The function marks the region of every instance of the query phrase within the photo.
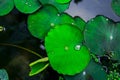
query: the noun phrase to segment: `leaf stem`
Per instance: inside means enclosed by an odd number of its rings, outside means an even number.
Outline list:
[[[43,57],[39,54],[31,50],[18,45],[11,44],[7,43],[0,43],[0,45],[5,46],[9,46],[18,48],[24,50],[33,54],[41,58]]]

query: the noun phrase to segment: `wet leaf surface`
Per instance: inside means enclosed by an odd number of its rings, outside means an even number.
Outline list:
[[[78,73],[84,70],[85,68],[88,64],[90,60],[90,53],[88,49],[83,45],[82,46],[83,36],[80,30],[76,27],[71,25],[66,25],[65,24],[61,25],[55,26],[55,28],[50,30],[50,31],[46,37],[45,40],[45,46],[47,53],[50,63],[50,64],[54,70],[56,70],[58,73],[66,75],[73,75]],[[84,65],[83,63],[84,61]],[[65,33],[62,33],[63,32]]]
[[[25,13],[32,13],[38,10],[41,6],[41,5],[38,0],[32,0],[26,1],[28,0],[21,0],[23,1],[19,0],[14,0],[15,6],[20,12]]]
[[[112,51],[119,51],[120,49],[120,43],[119,45],[120,37],[120,23],[116,23],[109,19],[103,16],[98,16],[94,18],[89,21],[88,22],[85,27],[84,34],[85,43],[88,48],[92,51],[92,53],[99,55],[103,55],[105,53],[103,52],[108,52],[108,53]]]

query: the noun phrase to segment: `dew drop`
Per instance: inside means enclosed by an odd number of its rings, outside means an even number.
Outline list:
[[[74,25],[74,23],[71,24]]]
[[[63,48],[67,51],[69,49],[68,46],[66,46]]]
[[[80,47],[80,45],[76,45],[75,48],[75,50],[80,50],[81,45]]]
[[[108,21],[108,19],[105,20]]]
[[[84,70],[83,75],[86,75],[86,72]]]
[[[30,4],[29,6],[31,6]]]
[[[57,16],[60,16],[60,14],[57,14]]]
[[[27,5],[29,3],[26,2],[25,4]]]
[[[54,25],[54,23],[49,24],[53,27]]]
[[[110,34],[110,40],[114,39],[113,38],[112,34],[111,36]]]

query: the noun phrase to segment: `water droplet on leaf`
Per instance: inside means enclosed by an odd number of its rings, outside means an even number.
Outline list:
[[[80,50],[81,45],[80,47],[80,45],[76,45],[75,48],[75,50]]]

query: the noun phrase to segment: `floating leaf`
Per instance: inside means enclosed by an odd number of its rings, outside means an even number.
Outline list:
[[[23,13],[32,13],[38,10],[41,6],[38,0],[21,0],[23,1],[19,0],[14,0],[15,5],[18,10]]]
[[[67,9],[69,8],[69,3],[63,4],[58,3],[54,0],[39,0],[43,5],[48,4],[54,5],[58,10],[59,12],[63,12]]]
[[[69,75],[73,75],[82,71],[83,71],[88,64],[90,60],[90,53],[88,49],[83,45],[82,44],[83,39],[83,35],[79,29],[76,26],[65,24],[61,25],[59,25],[55,26],[55,28],[50,30],[48,34],[45,39],[45,46],[49,60],[51,65],[53,69],[57,71],[59,73]]]
[[[14,4],[13,0],[0,0],[0,16],[3,16],[7,14],[14,8]]]
[[[58,14],[57,19],[55,21],[57,22],[54,22],[55,25],[60,24],[72,24],[73,26],[74,22],[74,19],[71,17],[73,16],[71,16],[66,13],[60,13],[62,14]]]
[[[89,21],[88,22],[85,27],[84,35],[85,41],[86,46],[92,51],[92,53],[99,55],[103,55],[105,53],[103,52],[108,52],[108,53],[112,51],[119,51],[120,49],[120,42],[119,44],[120,38],[120,23],[115,23],[107,18],[103,16],[98,16],[94,18]]]
[[[44,38],[49,30],[50,30],[51,26],[56,18],[56,17],[58,13],[56,8],[50,5],[47,5],[43,7],[37,12],[28,16],[28,28],[32,35],[40,39],[44,39]]]
[[[86,22],[82,19],[80,17],[76,16],[75,18],[74,16],[75,24],[82,32],[84,30],[85,24]]]
[[[97,63],[92,60],[91,60],[89,64],[85,70],[85,72],[84,70],[82,74],[85,76],[86,76],[86,80],[89,80],[91,78],[94,80],[107,80],[107,74],[101,65]]]
[[[58,3],[63,3],[61,4],[68,3],[72,0],[54,0]]]
[[[5,69],[0,69],[0,80],[9,80],[8,75]]]
[[[48,60],[47,56],[46,58],[43,58],[38,60],[31,63],[30,62],[31,72],[30,71],[29,75],[32,76],[41,72],[49,66]]]
[[[45,7],[44,5],[42,9],[37,12],[33,14],[31,14],[28,18],[28,28],[32,35],[40,39],[44,39],[50,29],[54,27],[55,25],[60,24],[66,24],[64,23],[70,24],[74,23],[74,19],[69,15],[67,13],[63,13],[59,14],[57,10],[54,6],[50,5],[46,5]]]
[[[120,0],[112,0],[111,4],[112,8],[117,15],[120,16]]]
[[[69,76],[65,75],[64,78],[65,76],[65,80],[107,80],[107,74],[102,67],[102,66],[96,63],[92,60],[91,60],[89,64],[84,71],[80,73],[73,76]]]

